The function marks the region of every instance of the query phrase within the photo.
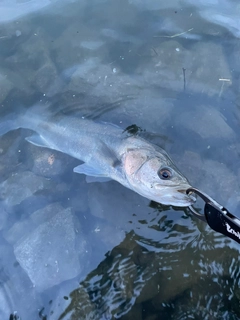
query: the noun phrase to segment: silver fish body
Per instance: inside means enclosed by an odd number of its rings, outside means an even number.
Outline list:
[[[166,205],[183,206],[188,206],[193,203],[193,199],[185,193],[190,186],[186,178],[180,173],[164,150],[135,135],[131,135],[114,125],[102,122],[98,123],[80,118],[65,115],[51,116],[48,114],[44,116],[40,112],[33,109],[15,118],[11,115],[0,124],[0,135],[12,130],[19,128],[25,128],[33,130],[36,133],[25,139],[35,145],[60,151],[84,162],[84,163],[74,168],[74,172],[85,174],[102,180],[112,179],[117,181],[126,187],[149,199]]]

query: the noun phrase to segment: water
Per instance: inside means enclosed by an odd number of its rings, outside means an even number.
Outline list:
[[[190,0],[166,2],[133,0],[125,1],[67,1],[19,1],[0,1],[0,96],[1,116],[41,101],[65,108],[65,112],[114,123],[124,128],[134,123],[142,128],[144,137],[165,148],[192,184],[206,192],[240,218],[239,193],[239,118],[240,64],[239,60],[240,12],[238,1],[194,1]],[[162,206],[152,203],[115,182],[99,183],[86,183],[85,178],[71,171],[80,162],[55,151],[34,147],[23,139],[31,133],[26,130],[17,130],[0,138],[0,180],[1,186],[0,201],[0,319],[11,319],[131,319],[147,320],[158,319],[239,319],[239,278],[239,245],[214,231],[191,215],[188,210]]]

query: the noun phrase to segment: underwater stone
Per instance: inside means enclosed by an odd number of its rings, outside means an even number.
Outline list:
[[[52,150],[46,148],[42,148],[28,143],[26,149],[26,153],[25,158],[27,161],[27,165],[30,171],[33,171],[35,174],[47,177],[53,177],[64,173],[68,167],[68,166],[73,160],[72,158],[62,153]]]
[[[28,233],[28,231],[14,246],[14,251],[17,260],[21,266],[26,272],[34,285],[39,292],[47,289],[62,282],[73,278],[81,272],[83,265],[80,265],[79,256],[81,254],[81,261],[86,252],[86,242],[83,237],[79,235],[79,229],[77,234],[77,229],[76,221],[74,221],[74,216],[70,208],[64,209],[60,209],[59,205],[52,204],[34,213],[36,215],[49,215],[49,219],[35,228],[34,230]]]
[[[227,122],[222,113],[214,107],[205,105],[198,105],[196,109],[188,110],[187,111],[177,115],[176,120],[176,125],[184,127],[199,135],[202,139],[213,138],[225,138],[225,139],[234,137],[234,132]]]
[[[33,287],[29,278],[26,273],[16,261],[12,246],[3,241],[3,240],[0,236],[0,248],[1,256],[0,260],[1,264],[0,275],[1,282],[0,289],[0,319],[11,319],[10,314],[14,315],[18,315],[22,319],[36,319],[38,314],[38,307],[42,305],[41,299],[36,293],[36,291]],[[30,303],[26,303],[27,300]]]
[[[4,200],[5,205],[10,206],[18,205],[24,200],[31,196],[37,191],[45,189],[46,187],[50,185],[50,182],[46,179],[42,177],[37,176],[33,173],[29,171],[22,172],[16,173],[0,184],[0,190],[1,188],[0,196],[0,200]]]
[[[13,88],[14,86],[0,70],[0,83],[1,91],[0,98],[0,102],[4,101],[4,100],[8,95]]]
[[[4,209],[4,208],[0,206],[0,230],[2,230],[6,227],[8,218],[8,214]]]

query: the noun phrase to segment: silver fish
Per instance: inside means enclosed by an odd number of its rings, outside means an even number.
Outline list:
[[[97,123],[93,121],[65,115],[59,115],[51,116],[45,109],[41,111],[41,106],[29,110],[21,115],[16,117],[12,114],[6,117],[0,124],[0,136],[9,131],[20,128],[32,129],[36,133],[26,138],[27,141],[39,147],[45,147],[62,152],[71,156],[84,162],[73,169],[74,172],[94,177],[94,179],[107,180],[114,179],[126,187],[151,200],[167,205],[179,206],[184,207],[193,204],[194,198],[186,194],[186,190],[191,187],[187,179],[181,174],[165,151],[156,145],[152,144],[136,135],[131,135],[118,126],[103,122]]]

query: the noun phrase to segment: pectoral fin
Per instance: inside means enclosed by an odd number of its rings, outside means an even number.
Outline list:
[[[49,146],[45,140],[39,135],[33,135],[29,137],[26,137],[25,140],[26,140],[32,144],[36,146],[43,147],[49,147]]]
[[[99,170],[88,165],[89,164],[84,163],[74,168],[73,171],[80,174],[84,174],[90,177],[85,178],[87,182],[105,182],[111,180],[109,177],[107,177]]]

